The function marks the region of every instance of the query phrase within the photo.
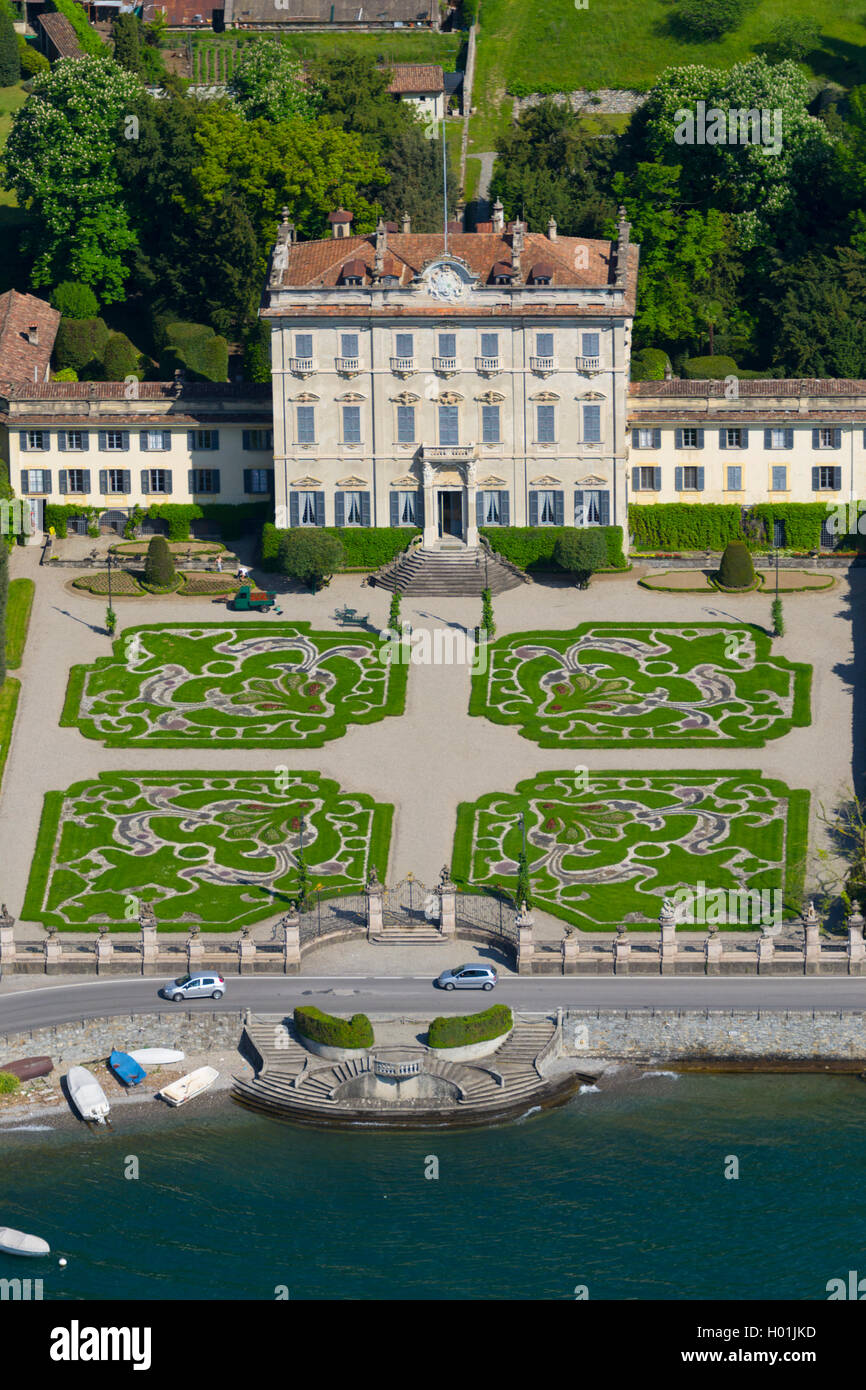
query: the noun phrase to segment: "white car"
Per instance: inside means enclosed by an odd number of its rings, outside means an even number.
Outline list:
[[[180,1002],[189,998],[198,998],[209,997],[216,1000],[222,998],[225,991],[225,980],[215,973],[202,973],[194,975],[187,974],[174,980],[165,986],[161,992],[171,1002]]]

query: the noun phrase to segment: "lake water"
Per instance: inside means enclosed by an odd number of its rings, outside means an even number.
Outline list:
[[[854,1077],[790,1076],[680,1075],[639,1078],[619,1089],[585,1092],[560,1109],[487,1130],[437,1133],[321,1132],[252,1116],[227,1101],[210,1113],[125,1111],[113,1132],[53,1129],[0,1130],[0,1221],[48,1238],[54,1254],[38,1264],[0,1255],[0,1277],[43,1276],[45,1299],[272,1299],[282,1285],[292,1299],[574,1299],[576,1286],[587,1285],[590,1299],[825,1299],[827,1280],[866,1267],[866,1209],[860,1192],[866,1161],[866,1086]],[[725,1179],[731,1156],[739,1161],[739,1179]],[[137,1159],[138,1179],[123,1176]]]

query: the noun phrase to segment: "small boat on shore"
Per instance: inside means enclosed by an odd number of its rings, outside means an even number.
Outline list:
[[[0,1064],[0,1072],[7,1072],[17,1077],[21,1081],[25,1081],[48,1075],[53,1069],[53,1062],[49,1056],[35,1056],[16,1060],[11,1062]]]
[[[145,1048],[129,1052],[128,1056],[140,1065],[145,1067],[149,1066],[166,1065],[185,1061],[185,1052],[166,1048]]]
[[[0,1251],[9,1254],[33,1257],[44,1256],[50,1254],[50,1245],[41,1238],[20,1231],[13,1228],[0,1227]]]
[[[138,1085],[147,1076],[144,1068],[131,1055],[114,1049],[109,1056],[109,1065],[118,1079],[128,1086]]]
[[[100,1124],[105,1124],[110,1111],[109,1102],[100,1084],[90,1071],[83,1067],[75,1066],[70,1069],[66,1078],[70,1096],[82,1119]]]
[[[211,1086],[219,1076],[219,1072],[213,1067],[207,1066],[197,1069],[186,1076],[170,1084],[156,1094],[173,1106],[179,1106],[201,1094]]]

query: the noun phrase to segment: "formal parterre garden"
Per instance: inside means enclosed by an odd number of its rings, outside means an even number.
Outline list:
[[[809,794],[752,771],[649,774],[545,772],[518,785],[514,792],[490,794],[458,808],[453,874],[456,881],[478,891],[514,890],[523,840],[519,816],[525,817],[532,904],[586,930],[611,930],[614,926],[633,924],[644,930],[656,922],[665,897],[704,883],[705,891],[779,893],[782,897],[761,899],[770,910],[795,911],[800,907],[808,828]],[[754,930],[753,921],[726,924]]]
[[[144,581],[144,566],[139,569],[129,568],[114,569],[109,580],[108,570],[94,572],[77,577],[73,582],[73,587],[95,595],[106,596],[111,592],[113,597],[147,597],[150,592]],[[178,571],[173,578],[171,590],[181,597],[230,596],[238,589],[240,582],[234,575],[209,571]],[[164,597],[165,590],[155,591],[155,596]]]
[[[181,930],[195,924],[208,931],[236,931],[289,908],[300,888],[299,858],[305,867],[307,886],[325,896],[362,887],[373,867],[383,879],[386,870],[393,808],[362,794],[349,794],[321,774],[277,771],[259,774],[149,773],[108,773],[47,796],[23,916],[60,929],[86,931],[103,922],[115,930],[137,931],[139,902],[152,903],[161,930]]]
[[[474,674],[469,713],[499,722],[519,725],[521,734],[545,747],[619,747],[628,743],[681,748],[714,743],[756,747],[810,722],[809,703],[811,667],[771,655],[771,640],[760,629],[748,624],[696,624],[692,625],[585,623],[570,631],[529,632],[500,638],[488,648],[488,670]]]
[[[404,710],[407,666],[381,662],[379,638],[368,634],[346,637],[310,630],[309,624],[269,622],[238,625],[208,624],[189,628],[165,625],[130,628],[114,646],[114,654],[88,667],[72,667],[62,721],[111,746],[212,747],[216,744],[256,747],[317,747],[346,733],[349,724],[374,722]]]

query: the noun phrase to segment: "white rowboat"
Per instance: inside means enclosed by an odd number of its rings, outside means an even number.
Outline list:
[[[176,1063],[185,1060],[185,1052],[164,1048],[146,1048],[127,1053],[141,1066],[146,1067]]]
[[[10,1254],[33,1257],[44,1256],[50,1254],[50,1246],[46,1241],[40,1238],[17,1230],[13,1228],[0,1227],[0,1251]]]
[[[179,1106],[196,1097],[209,1088],[220,1075],[214,1067],[206,1066],[197,1069],[186,1076],[170,1084],[157,1093],[161,1097],[174,1106]]]
[[[76,1066],[70,1069],[66,1079],[71,1099],[84,1120],[105,1124],[110,1110],[109,1102],[100,1084],[90,1071],[83,1067]]]

